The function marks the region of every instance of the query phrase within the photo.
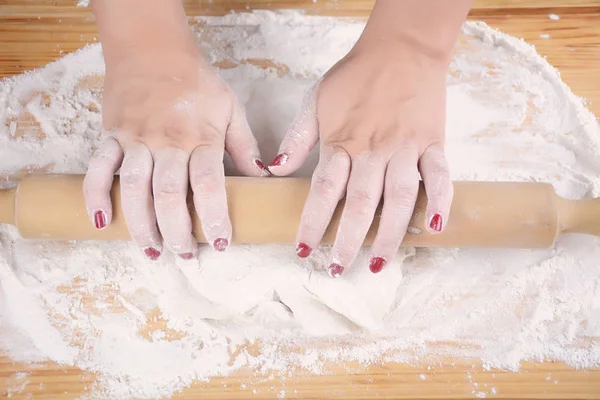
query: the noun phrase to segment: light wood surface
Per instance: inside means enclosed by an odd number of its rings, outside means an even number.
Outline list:
[[[292,378],[275,376],[271,379],[255,375],[252,371],[242,370],[226,378],[212,378],[210,382],[197,384],[174,396],[173,399],[276,399],[283,391],[287,399],[465,399],[483,397],[490,399],[598,399],[600,392],[600,371],[576,371],[560,363],[523,363],[521,372],[515,373],[486,370],[477,362],[447,359],[438,361],[440,366],[410,366],[399,364],[387,364],[383,366],[371,366],[360,369],[360,373],[347,374],[343,366],[335,367],[328,375],[316,376],[303,373],[295,374]],[[26,381],[25,389],[20,393],[15,393],[11,399],[68,400],[78,398],[93,382],[94,376],[70,367],[12,364],[7,359],[0,359],[0,393],[6,393],[8,389],[18,387]],[[29,374],[21,379],[10,379],[18,372]],[[351,363],[346,366],[356,368]]]
[[[391,364],[361,368],[360,373],[347,374],[343,365],[333,367],[328,375],[319,377],[300,372],[292,378],[276,376],[270,380],[251,371],[242,370],[226,378],[214,378],[208,383],[196,384],[175,398],[245,399],[276,398],[284,391],[286,398],[316,399],[321,398],[471,398],[484,395],[488,398],[600,399],[600,370],[580,371],[559,363],[523,363],[521,372],[487,371],[479,363],[466,360],[441,359],[437,360],[423,360],[423,364],[414,366]],[[600,116],[600,1],[570,0],[481,0],[476,2],[470,18],[480,19],[512,35],[522,37],[537,47],[539,52],[560,70],[564,79],[576,93],[591,101],[590,109]],[[0,5],[0,76],[7,76],[43,65],[86,44],[97,41],[97,33],[89,9],[73,7],[76,0],[1,0]],[[94,376],[74,368],[60,366],[52,363],[33,365],[15,363],[4,357],[0,357],[0,396],[21,399],[75,399],[93,383]],[[242,10],[249,8],[300,8],[316,14],[365,16],[374,2],[369,0],[311,1],[313,0],[261,1],[235,0],[209,1],[185,1],[189,14],[223,14],[231,9]],[[546,15],[551,12],[560,15],[560,21],[551,21]],[[550,34],[550,39],[541,39],[540,34]]]

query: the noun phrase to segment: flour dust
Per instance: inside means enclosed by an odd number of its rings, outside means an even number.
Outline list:
[[[324,271],[329,248],[318,249],[309,260],[299,260],[291,246],[232,246],[223,254],[203,247],[197,261],[184,261],[166,254],[159,262],[148,262],[131,243],[41,242],[22,240],[12,227],[0,227],[0,348],[17,362],[52,361],[96,374],[97,380],[89,389],[89,398],[165,398],[197,381],[231,373],[243,367],[282,377],[298,369],[327,375],[329,362],[356,361],[361,365],[386,362],[418,363],[452,357],[479,359],[486,367],[517,370],[522,360],[556,360],[578,368],[600,367],[600,239],[575,235],[561,238],[553,248],[544,250],[405,249],[400,252],[399,261],[375,276],[368,271],[366,249],[349,273],[334,281]],[[468,22],[448,74],[447,153],[455,180],[502,180],[552,182],[560,195],[571,198],[600,197],[599,122],[561,80],[557,71],[524,42],[498,32],[481,23]],[[266,161],[275,155],[280,141],[300,105],[304,91],[352,47],[365,25],[361,22],[288,13],[257,12],[191,21],[206,54],[246,105],[249,120]],[[23,172],[84,173],[99,138],[102,83],[104,68],[100,46],[95,44],[36,71],[0,82],[0,172],[4,188],[13,184]],[[318,158],[315,151],[297,175],[309,176]],[[230,160],[226,160],[228,173],[234,173]],[[17,389],[25,379],[14,380]]]

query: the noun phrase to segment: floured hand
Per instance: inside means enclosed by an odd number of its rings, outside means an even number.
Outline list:
[[[162,45],[159,37],[146,45],[145,40],[119,50],[119,43],[110,46],[111,35],[103,42],[107,67],[103,101],[103,129],[108,137],[99,147],[90,163],[84,183],[84,191],[88,213],[96,228],[103,229],[110,224],[112,215],[110,191],[115,173],[120,167],[122,207],[131,236],[150,260],[160,257],[164,243],[169,250],[185,259],[194,258],[197,252],[197,243],[192,234],[192,223],[187,204],[188,186],[192,189],[195,209],[201,221],[204,234],[216,250],[224,251],[230,240],[232,230],[227,207],[223,162],[224,148],[228,151],[238,170],[245,175],[260,176],[269,174],[260,160],[258,147],[247,123],[243,108],[229,87],[200,55],[184,20],[174,24],[171,33],[179,38]],[[112,10],[104,2],[97,6],[100,19]]]
[[[310,150],[321,137],[320,161],[313,175],[311,189],[305,205],[297,237],[299,256],[307,256],[320,242],[338,202],[345,195],[346,201],[332,253],[330,272],[335,277],[352,264],[371,224],[382,193],[384,202],[379,228],[372,250],[371,269],[377,273],[396,254],[411,218],[418,191],[420,170],[425,184],[429,200],[427,208],[425,225],[432,233],[440,232],[447,221],[452,198],[452,184],[443,150],[445,114],[445,68],[419,55],[402,53],[392,56],[385,54],[387,61],[381,62],[384,49],[364,49],[356,48],[333,68],[315,88],[307,101],[307,106],[282,143],[279,154],[269,168],[274,175],[288,174],[301,165]]]
[[[447,223],[453,195],[453,188],[444,152],[446,87],[445,82],[452,42],[439,51],[412,41],[411,33],[404,32],[390,39],[390,30],[382,31],[381,26],[369,29],[378,18],[385,24],[392,11],[402,13],[402,7],[423,7],[416,1],[400,2],[391,0],[380,2],[363,36],[349,54],[331,69],[307,97],[302,111],[293,123],[269,169],[275,175],[287,175],[301,166],[311,149],[320,138],[320,161],[313,174],[311,187],[303,212],[297,236],[297,255],[307,257],[320,242],[340,199],[347,197],[331,255],[329,270],[331,276],[336,277],[353,264],[373,220],[376,209],[382,196],[384,201],[378,232],[372,247],[370,270],[377,273],[395,256],[408,227],[417,197],[420,172],[428,197],[428,201],[424,224],[431,233],[440,233]]]

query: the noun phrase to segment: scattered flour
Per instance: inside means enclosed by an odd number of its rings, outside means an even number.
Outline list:
[[[129,243],[38,242],[22,240],[12,226],[0,226],[0,349],[17,361],[53,361],[95,373],[98,377],[88,397],[117,399],[167,397],[196,381],[230,373],[244,366],[272,379],[281,379],[298,369],[327,375],[329,362],[356,361],[362,365],[382,362],[433,363],[447,356],[480,359],[488,368],[518,369],[521,360],[557,360],[581,369],[600,366],[600,239],[575,235],[561,238],[554,248],[544,250],[402,249],[398,261],[376,276],[367,271],[365,250],[354,267],[336,281],[323,273],[329,249],[321,248],[308,260],[298,260],[291,246],[231,246],[225,254],[202,248],[198,261],[185,261],[166,255],[158,262],[149,262]],[[528,44],[471,21],[463,28],[464,34],[448,74],[447,151],[454,179],[552,182],[559,194],[572,198],[600,196],[599,122],[561,80],[559,74]],[[280,141],[301,102],[304,91],[351,48],[365,26],[360,22],[288,13],[255,12],[193,21],[206,54],[245,103],[250,121],[266,161],[274,156]],[[0,82],[0,173],[4,187],[13,184],[22,170],[83,174],[99,136],[103,64],[100,46],[95,44],[31,73]],[[318,158],[315,152],[297,175],[309,175]],[[258,393],[249,381],[246,389]],[[228,173],[235,173],[227,159]]]
[[[8,378],[5,383],[5,393],[7,398],[11,398],[15,395],[20,394],[25,388],[29,382],[28,379],[30,373],[22,372],[17,372]]]

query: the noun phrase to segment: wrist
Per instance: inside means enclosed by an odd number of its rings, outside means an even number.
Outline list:
[[[471,6],[472,0],[377,0],[376,4],[365,29],[359,41],[359,46],[384,46],[391,49],[398,48],[427,57],[436,62],[449,63],[461,27]]]
[[[381,54],[385,59],[397,58],[402,62],[414,62],[418,64],[426,64],[434,66],[446,67],[449,65],[452,54],[452,47],[436,45],[437,44],[425,41],[409,32],[397,31],[393,32],[387,31],[384,35],[372,33],[365,30],[354,47],[352,51],[372,51]]]
[[[161,54],[188,53],[192,55],[198,55],[199,51],[192,33],[188,26],[181,0],[96,0],[91,3],[97,21],[105,59],[107,65],[133,54]]]
[[[156,41],[147,36],[137,37],[131,37],[126,41],[121,41],[102,43],[103,51],[106,67],[108,69],[124,60],[138,60],[139,66],[150,64],[157,67],[161,66],[165,67],[184,60],[201,60],[201,55],[198,46],[190,40],[174,35],[163,35],[160,41]],[[168,37],[173,37],[169,41]]]

